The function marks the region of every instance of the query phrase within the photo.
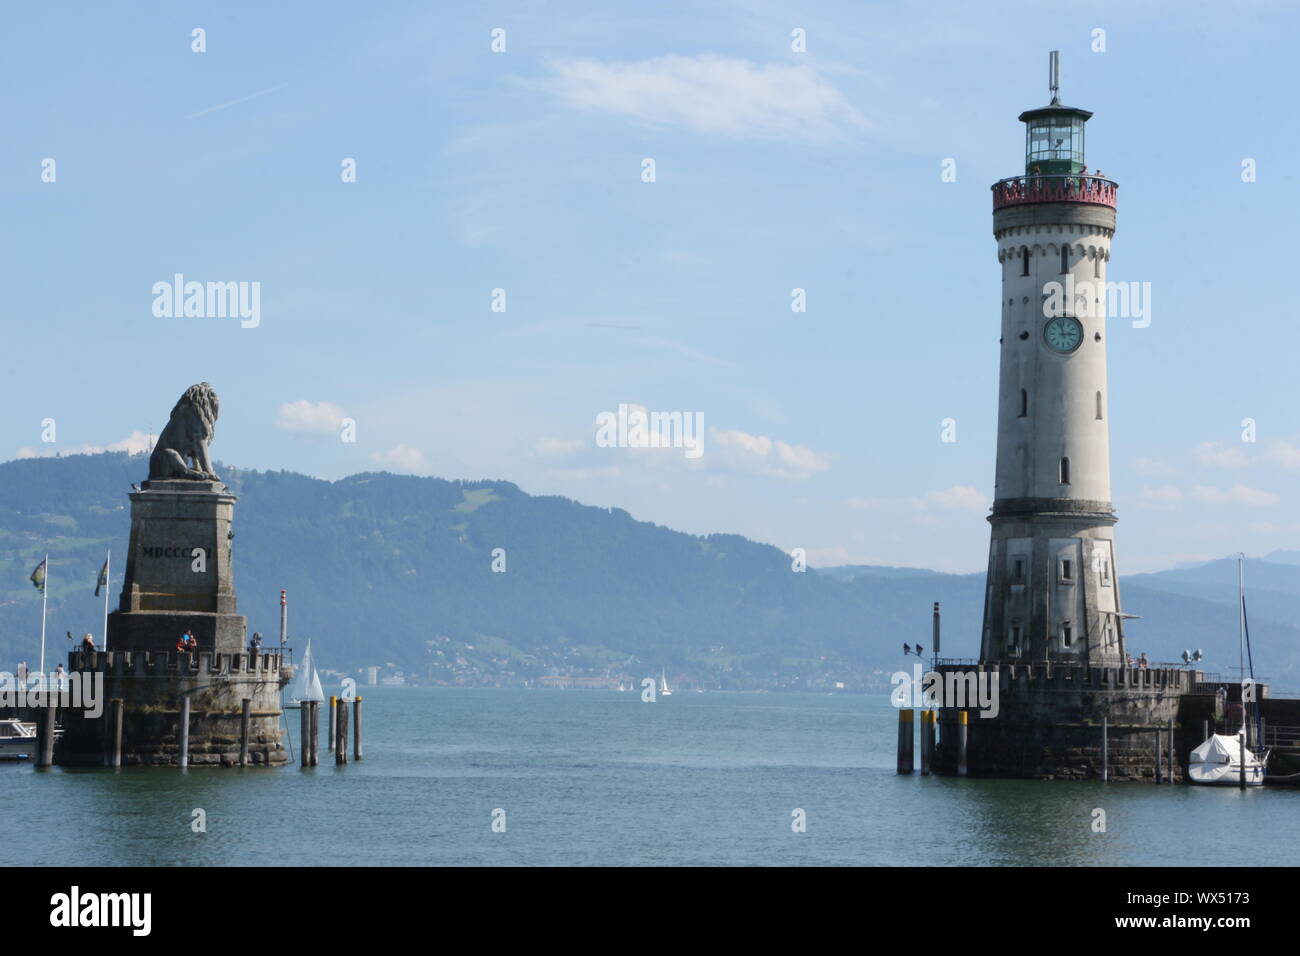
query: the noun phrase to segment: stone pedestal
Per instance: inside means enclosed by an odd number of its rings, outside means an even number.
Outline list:
[[[277,650],[248,654],[246,618],[237,613],[231,549],[234,497],[220,481],[154,480],[132,493],[130,549],[118,610],[109,615],[106,652],[69,654],[69,672],[103,675],[106,698],[122,700],[122,765],[177,765],[183,699],[189,698],[189,765],[231,765],[240,761],[243,701],[250,701],[248,756],[251,764],[272,765],[288,762],[282,739],[280,689],[291,677]],[[113,708],[105,706],[103,716],[94,718],[71,708],[64,713],[64,734],[55,760],[66,765],[99,765],[113,749]],[[177,640],[189,629],[199,642],[194,652],[177,652]]]
[[[107,648],[111,650],[163,652],[174,651],[178,638],[188,629],[195,635],[201,652],[238,653],[247,647],[247,619],[237,614],[231,548],[234,495],[219,481],[164,480],[144,482],[140,491],[130,493],[132,525],[126,571],[118,610],[109,616]]]

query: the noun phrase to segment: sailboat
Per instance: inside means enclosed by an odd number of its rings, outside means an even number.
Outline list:
[[[306,646],[301,664],[295,677],[294,682],[289,692],[289,702],[285,707],[297,709],[303,701],[323,701],[324,697],[318,674],[315,667],[311,651],[311,644],[310,639]]]
[[[669,688],[666,681],[666,672],[661,668],[661,686],[659,691],[659,695],[664,696],[669,696],[673,693]]]
[[[1214,734],[1190,753],[1188,775],[1191,783],[1205,785],[1242,786],[1263,786],[1269,752],[1253,753],[1245,744],[1251,740],[1250,725],[1254,714],[1255,740],[1259,740],[1259,702],[1254,697],[1253,657],[1250,653],[1242,570],[1244,554],[1239,554],[1238,568],[1239,588],[1239,666],[1242,677],[1242,726],[1238,736]],[[1245,677],[1249,665],[1249,678]]]

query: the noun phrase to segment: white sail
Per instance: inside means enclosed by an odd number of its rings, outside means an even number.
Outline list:
[[[309,639],[289,694],[290,701],[296,703],[304,701],[323,701],[324,697],[318,675],[314,665],[311,649],[311,644]]]
[[[322,688],[317,671],[313,666],[311,671],[310,682],[307,694],[302,700],[315,701],[323,701],[324,697]]]

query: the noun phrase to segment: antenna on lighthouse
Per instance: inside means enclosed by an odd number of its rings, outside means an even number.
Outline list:
[[[1060,56],[1059,51],[1051,51],[1049,54],[1049,89],[1052,97],[1051,102],[1052,105],[1059,105],[1060,69]]]

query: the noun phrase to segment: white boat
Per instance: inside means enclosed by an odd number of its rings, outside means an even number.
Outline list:
[[[669,688],[666,681],[666,672],[661,668],[661,686],[659,692],[660,696],[669,696],[673,693]]]
[[[1188,776],[1190,783],[1204,785],[1241,786],[1243,782],[1247,786],[1260,786],[1264,783],[1268,758],[1268,750],[1257,753],[1249,749],[1252,711],[1257,718],[1259,705],[1256,699],[1252,657],[1249,651],[1249,639],[1243,581],[1244,554],[1239,554],[1239,669],[1242,676],[1242,725],[1238,735],[1213,734],[1189,755]],[[1259,723],[1257,719],[1255,737],[1259,735]]]
[[[1241,753],[1245,751],[1245,782],[1247,786],[1263,785],[1265,773],[1265,761],[1243,746],[1237,736],[1214,734],[1202,744],[1193,750],[1189,759],[1188,775],[1191,783],[1206,785],[1240,786],[1242,770]]]
[[[310,639],[306,646],[301,664],[297,670],[294,681],[289,692],[289,702],[285,707],[298,708],[305,701],[323,701],[324,697],[322,687],[314,663],[311,651],[311,644]]]
[[[10,760],[29,759],[36,753],[37,747],[36,725],[13,719],[0,720],[0,759]]]

